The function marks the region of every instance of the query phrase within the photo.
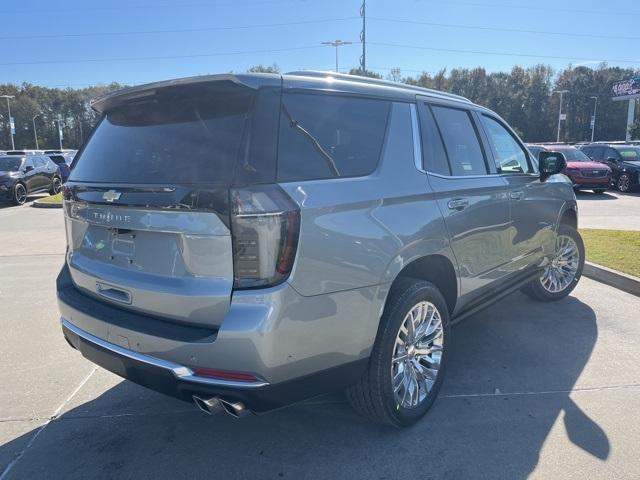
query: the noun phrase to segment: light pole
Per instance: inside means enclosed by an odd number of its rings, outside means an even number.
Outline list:
[[[59,147],[61,151],[62,149],[62,141],[63,137],[62,130],[61,122],[62,120],[60,115],[59,114],[57,120],[58,125],[59,143]]]
[[[36,147],[36,150],[39,150],[39,146],[38,142],[36,125],[35,123],[35,119],[41,115],[40,113],[35,115],[32,118],[32,122],[33,126],[35,143]]]
[[[560,140],[560,134],[561,120],[563,120],[562,108],[563,98],[563,94],[570,92],[567,90],[560,90],[553,93],[559,93],[560,95],[560,102],[558,119],[557,134],[557,141],[559,144]],[[565,113],[565,117],[566,119],[566,115]]]
[[[336,74],[338,71],[338,47],[351,44],[353,43],[348,41],[343,41],[338,39],[337,40],[330,42],[321,42],[322,45],[326,45],[335,47],[335,68]]]
[[[11,116],[10,103],[10,99],[14,98],[14,96],[10,95],[0,95],[0,98],[5,98],[7,102],[7,106],[9,119],[10,128],[8,129],[10,130],[11,142],[12,150],[15,150],[14,139],[14,134],[13,132],[14,124],[13,120]]]
[[[596,119],[598,96],[591,96],[590,98],[595,100],[594,103],[594,108],[593,115],[591,121],[591,142],[595,141],[594,140],[595,125]]]

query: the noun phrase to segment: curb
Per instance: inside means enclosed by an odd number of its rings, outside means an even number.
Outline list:
[[[62,204],[50,203],[39,203],[36,199],[31,205],[32,208],[62,208]]]
[[[640,278],[590,262],[585,262],[583,273],[584,276],[613,287],[633,295],[640,297]]]

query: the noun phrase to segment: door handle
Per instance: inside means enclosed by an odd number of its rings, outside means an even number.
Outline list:
[[[469,203],[467,199],[452,199],[447,204],[449,209],[454,210],[462,210],[467,207]]]
[[[522,199],[524,195],[523,191],[511,191],[509,195],[511,199],[518,200]]]

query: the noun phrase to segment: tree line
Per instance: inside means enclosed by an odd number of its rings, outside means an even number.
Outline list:
[[[492,109],[504,118],[526,142],[556,141],[560,96],[555,91],[568,90],[563,99],[563,110],[567,119],[561,123],[560,140],[570,142],[585,141],[591,138],[590,120],[594,109],[594,97],[598,96],[595,140],[619,140],[625,138],[627,101],[611,101],[611,87],[614,82],[637,75],[640,71],[628,68],[612,67],[603,64],[595,68],[583,66],[570,67],[556,72],[548,65],[537,65],[527,68],[516,66],[509,72],[487,72],[484,68],[441,70],[434,74],[424,73],[414,76],[403,76],[400,69],[392,69],[386,77],[391,80],[453,93],[464,96],[476,103]],[[84,141],[97,120],[97,115],[90,109],[90,100],[123,87],[118,83],[79,89],[46,88],[25,83],[21,85],[0,84],[0,95],[13,95],[11,102],[12,115],[15,119],[15,148],[35,148],[33,122],[34,117],[40,148],[56,148],[58,144],[58,126],[56,122],[59,117],[63,135],[63,148],[78,148]],[[0,149],[10,149],[9,125],[6,104],[0,101]],[[256,65],[248,70],[255,72],[280,72],[276,64],[269,66]],[[352,74],[383,78],[379,73],[351,69]],[[640,120],[632,131],[640,137]]]

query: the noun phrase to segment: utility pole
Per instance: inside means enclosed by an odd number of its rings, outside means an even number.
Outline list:
[[[59,114],[57,120],[58,125],[59,143],[59,147],[61,151],[62,149],[62,142],[63,138],[62,127],[61,122],[62,120],[60,115]]]
[[[39,146],[38,142],[37,131],[36,126],[35,119],[41,115],[39,114],[37,114],[32,117],[32,122],[33,126],[35,143],[36,147],[36,150],[39,150]]]
[[[338,70],[338,47],[351,44],[353,43],[348,41],[343,41],[339,39],[334,40],[336,41],[322,42],[320,43],[323,45],[331,46],[335,47],[335,71],[337,74]]]
[[[15,150],[14,137],[15,125],[14,120],[11,116],[10,103],[10,99],[12,99],[15,97],[11,95],[0,95],[0,98],[5,98],[7,102],[7,106],[9,119],[9,123],[11,140],[11,144],[12,150]]]
[[[595,141],[594,140],[595,125],[596,119],[598,96],[591,96],[590,98],[595,100],[594,103],[594,108],[593,115],[591,119],[591,142]]]
[[[360,15],[362,18],[362,29],[360,35],[360,40],[362,44],[362,54],[360,58],[360,68],[362,72],[366,71],[366,0],[363,0],[360,11]]]
[[[560,133],[561,121],[566,118],[566,114],[563,115],[562,110],[563,98],[563,94],[565,93],[569,93],[569,91],[567,90],[560,90],[553,93],[559,93],[560,95],[559,115],[558,116],[557,137],[557,141],[559,144],[560,140]]]

